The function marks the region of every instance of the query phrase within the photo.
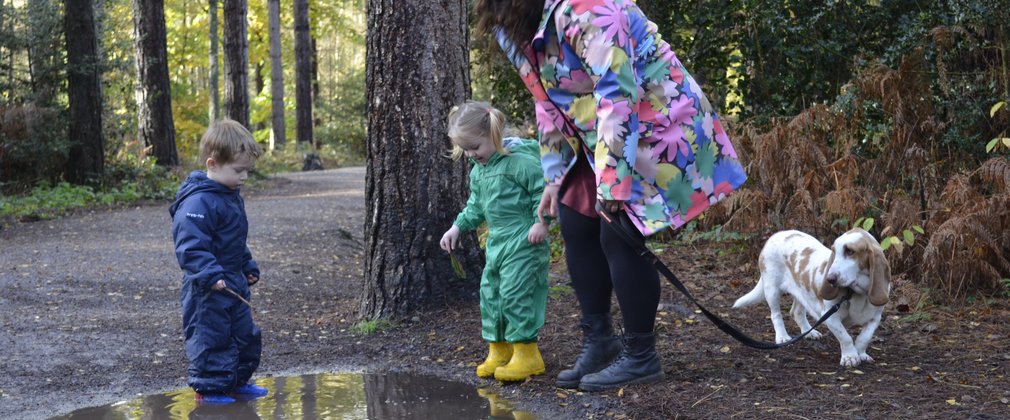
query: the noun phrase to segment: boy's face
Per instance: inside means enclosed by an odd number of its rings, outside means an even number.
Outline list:
[[[229,188],[234,189],[241,187],[248,176],[249,171],[253,168],[255,161],[252,157],[246,156],[241,156],[234,161],[226,163],[221,163],[212,158],[208,158],[206,163],[208,179],[209,178]]]

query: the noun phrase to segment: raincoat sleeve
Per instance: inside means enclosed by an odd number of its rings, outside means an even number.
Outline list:
[[[588,11],[591,16],[575,20],[566,18],[569,27],[559,27],[558,32],[574,49],[590,76],[595,81],[594,90],[595,108],[572,106],[570,113],[590,113],[585,120],[591,120],[595,111],[595,127],[598,138],[594,151],[596,172],[599,180],[597,194],[603,200],[630,200],[632,189],[632,174],[637,155],[639,134],[637,106],[639,99],[637,76],[633,63],[634,51],[629,29],[631,25],[628,13],[619,5],[609,1]]]
[[[173,221],[173,234],[177,259],[187,278],[194,282],[201,288],[208,288],[219,279],[224,278],[225,271],[213,253],[212,232],[216,217],[212,208],[203,195],[196,195],[185,200],[175,214]]]
[[[484,221],[484,210],[481,201],[480,192],[477,186],[476,177],[474,171],[470,172],[470,194],[466,206],[458,215],[454,223],[461,231],[467,231],[475,229]]]
[[[545,186],[543,175],[541,168],[535,161],[531,161],[530,164],[521,166],[521,175],[520,179],[523,184],[526,191],[530,194],[531,212],[536,221],[538,218],[537,209],[538,209]],[[544,215],[545,222],[549,222],[549,215]]]
[[[243,259],[244,262],[242,271],[246,275],[252,274],[259,279],[260,273],[257,262],[252,258],[251,252],[247,245],[245,248]]]

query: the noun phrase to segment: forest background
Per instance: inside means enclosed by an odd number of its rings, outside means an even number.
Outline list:
[[[895,274],[914,280],[923,295],[913,306],[927,301],[984,302],[1010,297],[1010,105],[1010,3],[1006,0],[842,0],[815,2],[780,0],[715,0],[682,2],[639,0],[638,4],[654,22],[727,121],[752,181],[704,218],[658,241],[735,241],[741,252],[754,254],[771,231],[796,227],[826,239],[857,225],[871,231],[887,249]],[[196,146],[213,113],[215,92],[225,84],[223,54],[211,66],[211,26],[230,17],[216,0],[1,0],[0,13],[0,217],[28,221],[57,216],[68,208],[170,198],[186,170],[197,167]],[[274,131],[268,6],[272,1],[246,2],[248,125],[268,152],[257,170],[262,174],[300,168],[305,153],[318,153],[326,167],[364,163],[368,146],[366,89],[366,2],[362,0],[282,0],[278,3],[285,137],[291,140],[280,144]],[[149,95],[138,75],[147,55],[139,44],[137,12],[153,8],[163,11],[172,143],[177,160],[156,159],[155,144],[143,129],[138,108]],[[532,103],[517,77],[497,49],[469,33],[471,96],[496,103],[521,130],[532,125]],[[99,77],[102,171],[76,177],[74,165],[83,160],[71,107],[74,75],[91,72]],[[72,64],[80,33],[68,29],[82,4],[94,12],[97,66]],[[311,131],[307,139],[297,132],[298,59],[311,63]],[[307,6],[311,48],[298,50],[294,9]],[[227,24],[213,33],[227,39]],[[422,0],[404,0],[406,7]]]

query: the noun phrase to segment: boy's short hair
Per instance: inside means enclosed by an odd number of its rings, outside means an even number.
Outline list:
[[[241,156],[246,156],[255,159],[259,157],[260,152],[258,146],[249,130],[235,120],[225,118],[211,124],[203,136],[200,143],[200,159],[204,162],[210,157],[223,164],[235,161]]]

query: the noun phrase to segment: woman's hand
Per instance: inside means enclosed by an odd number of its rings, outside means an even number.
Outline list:
[[[547,185],[544,189],[537,211],[539,223],[546,227],[547,224],[544,219],[545,211],[547,216],[553,217],[557,218],[558,205],[559,201],[558,196],[560,185]]]
[[[218,281],[211,286],[211,289],[215,291],[220,291],[226,288],[228,286],[227,285],[224,279],[219,279]]]
[[[534,223],[530,229],[528,235],[528,239],[531,244],[538,244],[544,241],[546,237],[548,230],[545,224],[541,223]]]
[[[457,245],[460,232],[459,228],[454,224],[450,229],[445,232],[440,241],[440,247],[447,252],[450,252],[455,249]]]

